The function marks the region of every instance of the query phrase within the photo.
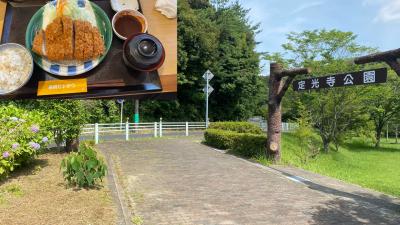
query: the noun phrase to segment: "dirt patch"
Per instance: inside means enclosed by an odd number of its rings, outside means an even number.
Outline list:
[[[85,224],[116,224],[116,210],[111,197],[109,189],[107,189],[106,180],[97,188],[88,190],[84,189],[76,189],[66,187],[59,168],[61,160],[66,154],[47,153],[39,156],[37,160],[30,166],[14,173],[12,177],[0,185],[0,224],[69,224],[74,225]]]

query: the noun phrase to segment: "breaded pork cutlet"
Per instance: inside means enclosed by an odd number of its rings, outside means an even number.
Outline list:
[[[62,23],[63,33],[61,42],[62,42],[64,53],[64,59],[68,60],[73,59],[73,50],[74,52],[73,43],[73,20],[69,17],[64,16],[63,18],[62,16]]]
[[[64,59],[64,47],[62,42],[63,36],[63,31],[62,18],[60,17],[61,18],[56,18],[53,22],[48,25],[45,30],[46,52],[47,58],[55,61]]]
[[[32,51],[36,53],[37,54],[41,55],[45,55],[44,50],[44,32],[43,30],[39,30],[37,34],[35,36],[32,45]]]
[[[97,28],[93,26],[89,22],[85,21],[74,21],[75,37],[75,41],[74,56],[76,59],[84,61],[101,56],[104,52],[104,43],[102,38]]]
[[[75,37],[74,56],[75,59],[83,61],[89,59],[93,53],[93,47],[92,38],[90,30],[91,26],[89,22],[76,20],[75,22],[74,20]]]
[[[104,42],[100,33],[96,27],[92,26],[90,22],[77,20],[73,21],[70,17],[63,16],[55,19],[46,27],[45,31],[39,31],[34,38],[32,50],[38,54],[44,56],[53,61],[64,60],[69,60],[76,59],[74,60],[84,61],[101,56],[104,52]]]
[[[104,43],[99,31],[96,28],[92,27],[93,33],[93,57],[98,57],[102,55],[103,55],[105,49],[104,48]]]

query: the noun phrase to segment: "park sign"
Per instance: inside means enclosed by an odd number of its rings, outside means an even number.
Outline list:
[[[328,76],[311,78],[307,79],[297,80],[293,82],[293,88],[295,91],[312,90],[316,90],[326,88],[343,87],[359,85],[376,84],[381,83],[385,83],[387,80],[387,68],[380,68],[376,69],[362,71],[339,74],[332,75]]]

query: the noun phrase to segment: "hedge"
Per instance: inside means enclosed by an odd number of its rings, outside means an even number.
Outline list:
[[[258,134],[244,133],[240,133],[232,131],[212,129],[207,129],[204,135],[206,144],[213,147],[224,150],[229,149],[229,151],[244,157],[250,157],[262,155],[264,154],[264,148],[267,140],[266,135]]]
[[[228,131],[232,131],[240,133],[241,133],[262,134],[264,134],[263,133],[262,129],[258,126],[252,123],[248,122],[214,122],[209,125],[210,130],[211,129],[215,129]]]
[[[240,133],[235,132],[231,131],[212,129],[207,129],[204,134],[206,144],[216,148],[224,150],[232,148],[234,140],[239,136],[240,136]]]
[[[243,133],[245,134],[240,134],[233,142],[233,144],[231,150],[232,152],[241,156],[249,158],[254,157],[265,155],[265,148],[267,141],[267,136],[265,135],[255,134],[251,134]]]

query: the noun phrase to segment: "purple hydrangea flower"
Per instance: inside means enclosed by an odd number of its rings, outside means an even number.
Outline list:
[[[39,132],[39,126],[35,125],[32,125],[31,128],[30,128],[33,133],[35,133]]]
[[[43,137],[42,142],[44,143],[48,142],[48,137]]]
[[[4,157],[2,158],[8,158],[10,155],[8,151],[4,151],[6,152],[3,152],[2,156]]]
[[[18,121],[18,118],[16,117],[11,117],[10,120],[14,121]]]
[[[29,146],[35,150],[41,149],[40,148],[40,144],[33,142],[29,142]]]
[[[12,144],[12,149],[16,149],[20,146],[19,143],[16,143]]]

